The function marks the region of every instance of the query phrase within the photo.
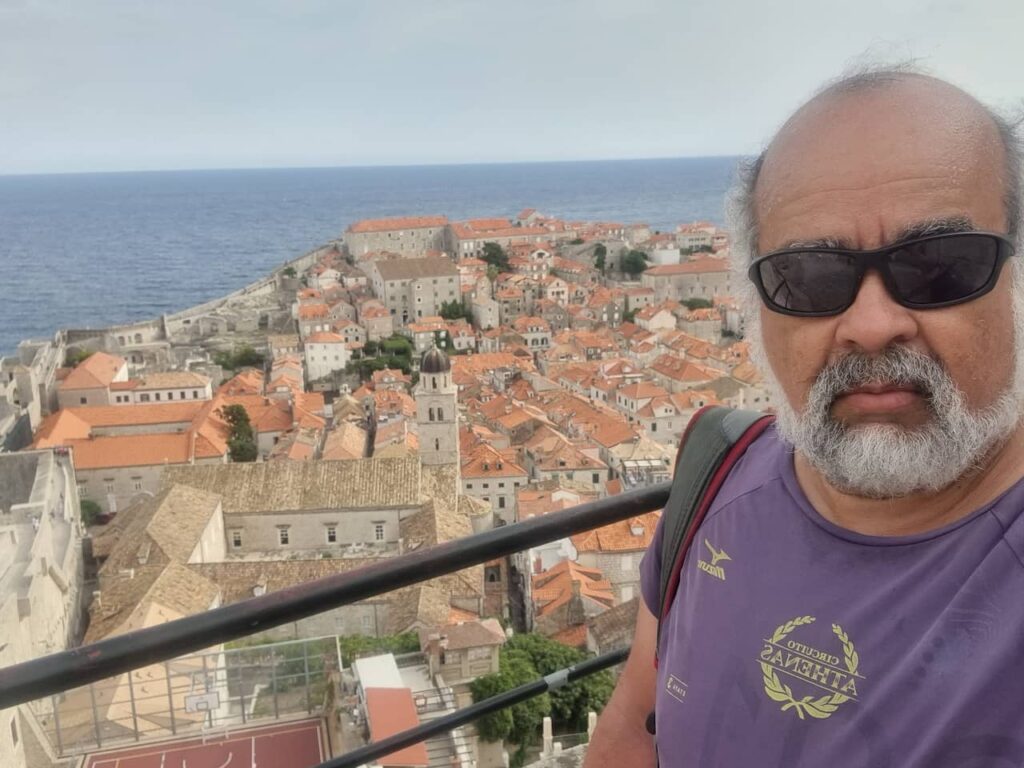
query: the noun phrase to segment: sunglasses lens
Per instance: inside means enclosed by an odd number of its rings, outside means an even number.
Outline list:
[[[758,263],[758,273],[768,302],[783,310],[798,313],[833,313],[841,311],[850,305],[855,297],[859,282],[858,266],[853,255],[808,251],[788,251],[771,256]]]
[[[999,263],[999,243],[995,238],[976,234],[968,234],[961,236],[949,236],[910,244],[906,247],[892,253],[889,258],[889,269],[895,289],[901,300],[907,304],[927,306],[963,300],[978,292],[989,283]]]

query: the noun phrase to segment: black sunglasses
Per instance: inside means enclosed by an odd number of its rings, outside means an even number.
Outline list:
[[[837,315],[849,308],[855,300],[864,277],[869,269],[877,270],[894,301],[909,309],[929,309],[950,306],[972,300],[990,291],[996,284],[1003,262],[1015,252],[1007,236],[988,232],[973,231],[924,236],[875,250],[863,251],[835,248],[791,248],[770,253],[753,260],[748,272],[767,307],[779,313],[803,317]]]

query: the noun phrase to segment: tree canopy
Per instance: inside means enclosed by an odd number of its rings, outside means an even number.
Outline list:
[[[543,695],[485,717],[477,722],[481,737],[489,741],[505,739],[520,745],[534,739],[544,717],[550,714],[557,727],[576,730],[585,729],[588,711],[601,711],[611,694],[615,684],[610,673],[602,671]],[[529,633],[513,636],[502,649],[499,673],[479,678],[471,684],[474,701],[478,702],[584,660],[587,654],[538,634]]]
[[[602,243],[598,243],[594,250],[595,257],[594,262],[595,267],[603,274],[604,274],[606,267],[607,247]]]
[[[712,308],[713,304],[710,300],[698,297],[696,298],[686,299],[681,301],[682,304],[692,311],[697,309]]]
[[[442,303],[439,310],[439,314],[443,319],[450,320],[465,319],[469,320],[471,316],[469,311],[462,301],[458,300],[450,300]]]
[[[230,434],[228,440],[229,455],[233,462],[252,462],[256,460],[258,453],[256,438],[249,416],[245,408],[241,405],[234,404],[225,406],[220,409],[220,414],[230,426]]]
[[[485,262],[496,267],[501,272],[505,272],[510,271],[510,265],[509,258],[507,254],[500,244],[488,241],[484,243],[481,259]]]
[[[90,526],[95,524],[102,513],[102,509],[98,503],[89,499],[80,499],[80,512],[82,521],[85,526]]]
[[[621,267],[622,271],[634,277],[647,269],[649,265],[649,258],[647,254],[639,250],[634,249],[627,252],[623,257],[621,263]]]
[[[244,344],[234,348],[231,352],[218,352],[213,355],[214,362],[223,368],[234,371],[246,367],[263,367],[265,356],[250,345]]]

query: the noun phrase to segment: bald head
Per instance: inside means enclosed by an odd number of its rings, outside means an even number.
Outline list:
[[[758,249],[762,254],[794,241],[833,239],[855,248],[877,248],[897,238],[900,232],[935,219],[969,220],[978,229],[1007,232],[1009,222],[1005,210],[1006,154],[999,128],[988,111],[973,98],[945,82],[930,77],[903,74],[884,80],[869,81],[856,87],[843,82],[812,99],[787,122],[766,151],[755,188],[754,213],[760,225]]]
[[[835,82],[805,104],[787,121],[762,155],[743,169],[731,196],[730,215],[734,244],[733,253],[737,269],[743,272],[752,257],[771,249],[778,236],[770,232],[773,216],[789,205],[791,213],[802,207],[834,221],[849,216],[850,210],[828,207],[837,201],[831,194],[842,188],[863,190],[853,203],[878,208],[883,202],[876,189],[906,191],[914,179],[937,186],[972,184],[975,193],[998,196],[1004,216],[992,226],[1015,237],[1020,229],[1020,153],[1014,126],[963,91],[939,79],[900,69],[865,72]],[[921,217],[922,201],[901,194],[905,217]],[[829,220],[816,221],[817,234],[801,233],[806,238],[834,237],[837,233]]]

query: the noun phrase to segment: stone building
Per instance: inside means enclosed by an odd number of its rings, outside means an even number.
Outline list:
[[[81,634],[81,592],[82,588],[81,533],[74,470],[67,456],[47,450],[0,455],[0,555],[5,565],[0,577],[0,666],[5,667],[76,646]],[[7,768],[49,768],[57,763],[55,748],[46,737],[42,718],[49,702],[32,702],[0,712],[0,763]]]
[[[349,254],[357,257],[364,254],[376,251],[386,251],[407,256],[419,256],[433,250],[440,251],[447,250],[448,228],[448,219],[444,216],[415,216],[356,221],[346,229],[344,236],[345,246]]]
[[[398,326],[426,317],[439,315],[442,303],[461,300],[460,278],[455,264],[445,256],[377,261],[372,262],[366,267],[375,294],[387,309]]]
[[[732,295],[731,269],[728,260],[710,257],[697,259],[680,264],[655,266],[644,271],[641,276],[641,287],[653,289],[657,300],[672,299],[679,301],[697,298],[702,298],[711,301],[714,297]]]

